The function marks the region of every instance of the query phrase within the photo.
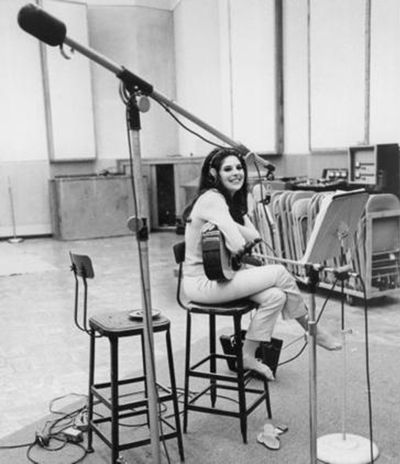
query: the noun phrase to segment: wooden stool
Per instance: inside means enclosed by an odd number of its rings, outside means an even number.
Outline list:
[[[119,420],[137,416],[145,416],[147,426],[149,425],[148,418],[148,405],[146,379],[145,374],[121,380],[118,374],[118,346],[120,338],[132,336],[140,336],[143,373],[145,370],[144,343],[143,335],[145,328],[143,321],[131,319],[132,311],[102,313],[91,317],[87,320],[87,302],[88,288],[87,279],[94,277],[92,262],[88,256],[70,253],[72,268],[76,280],[75,291],[75,322],[78,328],[88,333],[90,338],[88,415],[88,452],[93,452],[93,431],[105,443],[111,448],[112,464],[118,464],[120,451],[148,444],[151,442],[150,436],[125,443],[120,443]],[[164,332],[166,344],[169,373],[171,388],[166,388],[157,382],[156,387],[159,404],[171,402],[173,407],[174,425],[160,418],[171,430],[165,433],[161,429],[160,440],[166,440],[172,438],[177,438],[180,457],[184,462],[184,454],[176,390],[176,384],[170,330],[170,321],[161,314],[153,320],[153,333]],[[96,339],[100,337],[107,337],[110,344],[110,382],[95,383],[95,355]],[[137,387],[142,384],[143,398],[121,402],[120,386],[135,385],[137,389],[132,392],[138,394]],[[111,413],[105,417],[94,418],[93,408],[95,399],[107,408]],[[79,321],[78,315],[80,279],[83,285],[83,320]],[[109,430],[105,432],[105,424],[109,425]]]
[[[182,303],[181,295],[182,267],[185,255],[185,243],[181,242],[173,246],[176,261],[179,265],[177,292],[177,300],[179,304],[187,313],[186,338],[186,348],[184,390],[184,413],[183,432],[187,433],[188,414],[189,410],[239,418],[243,442],[247,444],[247,417],[260,404],[265,401],[269,419],[272,417],[268,383],[267,379],[263,378],[263,389],[250,387],[248,384],[252,376],[251,371],[245,370],[243,366],[241,317],[256,308],[256,304],[248,300],[239,300],[224,304],[206,305],[194,302]],[[201,314],[209,316],[209,353],[191,366],[191,314]],[[216,316],[233,317],[234,336],[236,341],[234,354],[219,354],[216,350]],[[228,410],[216,407],[218,389],[237,391],[239,407],[237,411]],[[193,397],[189,399],[190,381],[192,377],[201,378],[209,380],[208,386]],[[217,373],[217,358],[236,363],[236,372],[231,375]],[[195,404],[206,393],[210,393],[211,407]],[[246,393],[256,395],[252,403],[247,406]],[[209,362],[209,371],[200,370],[205,362]]]

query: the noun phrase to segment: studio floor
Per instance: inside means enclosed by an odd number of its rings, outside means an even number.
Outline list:
[[[90,287],[89,314],[113,309],[114,311],[141,308],[140,280],[136,241],[130,236],[113,238],[71,241],[58,241],[51,238],[34,238],[15,244],[2,240],[0,246],[1,337],[0,342],[0,445],[14,445],[20,430],[34,431],[34,424],[49,414],[49,404],[61,396],[63,405],[71,404],[87,392],[88,360],[88,340],[86,335],[75,328],[73,319],[74,281],[69,262],[69,251],[89,255],[93,261],[96,276]],[[309,438],[309,362],[307,348],[300,357],[278,369],[276,381],[270,384],[273,420],[288,425],[290,430],[282,437],[280,451],[271,451],[256,442],[256,436],[266,422],[265,410],[250,416],[248,445],[240,443],[239,425],[231,418],[218,419],[205,415],[189,421],[189,432],[184,438],[186,463],[257,462],[303,464],[308,462]],[[356,300],[352,306],[345,305],[345,325],[349,332],[345,352],[333,353],[318,349],[317,367],[318,435],[345,431],[368,437],[370,432],[368,420],[368,390],[366,380],[366,347],[364,306]],[[400,319],[399,293],[369,302],[368,318],[369,363],[371,379],[373,438],[380,451],[379,463],[396,464],[400,459],[400,371],[399,367]],[[149,257],[152,301],[153,307],[159,309],[171,320],[173,349],[176,354],[177,384],[182,387],[185,314],[175,301],[176,281],[172,245],[183,238],[171,231],[151,233],[149,243]],[[278,320],[275,336],[284,341],[281,362],[295,355],[302,345],[301,329],[296,323]],[[341,317],[340,298],[335,294],[329,301],[320,323],[340,337]],[[120,372],[123,377],[135,370],[140,355],[123,345],[120,360]],[[193,345],[201,347],[206,340],[207,320],[197,316],[194,323]],[[99,378],[107,379],[109,358],[108,347],[104,342],[97,357]],[[165,351],[162,344],[155,343],[156,366],[164,365]],[[0,463],[12,462],[12,450],[5,453],[0,448]],[[326,291],[317,295],[317,310],[325,300]],[[219,333],[231,333],[230,326],[219,324]],[[110,456],[104,451],[105,460],[99,458],[90,462],[106,463]],[[143,462],[138,454],[130,461],[128,452],[126,462]],[[219,443],[213,455],[210,450],[214,442]],[[172,453],[172,462],[180,462],[176,454]],[[347,399],[344,404],[344,380]],[[17,460],[18,464],[29,461]]]

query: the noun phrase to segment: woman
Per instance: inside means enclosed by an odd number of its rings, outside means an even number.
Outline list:
[[[249,325],[243,347],[243,359],[244,367],[260,373],[270,380],[274,380],[272,371],[255,357],[255,352],[260,342],[270,341],[279,313],[285,319],[295,318],[306,331],[308,327],[307,312],[300,292],[292,275],[280,264],[270,264],[258,267],[244,266],[235,272],[231,280],[221,281],[211,281],[205,275],[202,257],[202,232],[204,227],[214,224],[224,236],[226,246],[233,256],[240,254],[247,243],[261,237],[247,216],[247,169],[245,161],[237,151],[227,148],[213,150],[206,158],[202,167],[198,194],[194,200],[185,210],[183,216],[186,223],[185,236],[186,250],[183,285],[186,295],[192,300],[201,303],[222,303],[242,298],[247,298],[257,303],[258,307]],[[340,349],[340,345],[328,333],[317,328],[316,340],[318,344],[329,350]]]

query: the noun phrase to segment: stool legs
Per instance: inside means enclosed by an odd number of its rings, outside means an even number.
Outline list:
[[[179,413],[179,409],[176,391],[176,383],[174,366],[172,346],[171,341],[170,331],[169,328],[166,332],[166,340],[168,360],[171,388],[175,422],[175,427],[177,435],[178,445],[179,450],[180,458],[183,463],[184,460],[184,453],[180,421]]]
[[[210,372],[214,374],[216,373],[216,336],[215,315],[210,313],[209,318],[209,340],[210,362]],[[216,380],[210,378],[210,390],[211,404],[214,409],[216,400]]]
[[[114,327],[112,320],[106,315],[110,327],[104,325],[102,319],[98,322],[94,319],[90,320],[89,374],[88,417],[89,424],[87,452],[93,452],[93,436],[94,432],[111,450],[111,457],[110,464],[119,464],[123,458],[119,456],[120,451],[148,444],[152,440],[145,435],[134,437],[128,441],[129,437],[120,437],[120,419],[145,415],[149,426],[148,415],[148,400],[146,376],[142,374],[119,380],[119,339],[123,337],[140,336],[143,370],[146,371],[146,362],[144,354],[143,327],[128,326],[119,331],[121,320],[117,318],[117,322]],[[154,327],[154,332],[159,333],[164,332],[167,351],[167,357],[171,388],[166,388],[157,383],[157,389],[164,389],[157,399],[159,404],[169,403],[173,405],[175,424],[167,418],[159,418],[173,431],[165,431],[160,438],[165,441],[176,437],[181,461],[184,462],[184,454],[178,401],[170,329],[170,321],[163,316]],[[99,335],[108,339],[110,352],[110,374],[109,381],[102,382],[95,384],[95,340]],[[109,410],[109,414],[105,414],[98,418],[94,418],[94,408],[95,398]],[[125,387],[128,395],[140,392],[140,398],[126,401],[120,401],[119,393],[125,393]],[[144,383],[144,392],[137,389]]]
[[[244,378],[243,357],[242,349],[241,330],[241,316],[234,316],[234,332],[236,341],[236,345],[237,369],[238,389],[240,421],[240,425],[243,442],[247,444],[247,420],[246,407],[245,384]]]
[[[89,369],[88,402],[87,409],[88,407],[87,415],[88,427],[87,448],[87,452],[93,452],[93,429],[91,424],[93,417],[93,398],[92,387],[94,384],[95,355],[95,332],[90,330],[90,337],[89,360]]]
[[[147,371],[146,366],[145,347],[144,342],[144,338],[143,334],[140,335],[141,345],[142,363],[144,376],[145,376]],[[147,380],[145,379],[144,383],[144,387],[145,397],[148,398]],[[149,414],[148,410],[148,406],[146,409],[146,419],[148,426],[150,423]]]
[[[272,417],[272,413],[270,400],[269,391],[269,387],[268,380],[266,379],[264,379],[264,387],[266,394],[266,407],[268,415],[268,418],[271,419]]]
[[[183,428],[185,434],[187,430],[189,409],[194,411],[234,417],[240,419],[240,428],[243,442],[247,444],[247,435],[248,415],[265,400],[269,419],[272,418],[268,384],[267,380],[263,379],[263,388],[248,385],[249,375],[243,364],[243,348],[241,323],[242,315],[247,313],[249,309],[242,311],[232,311],[227,314],[211,311],[202,313],[201,308],[194,307],[193,313],[207,314],[209,318],[209,352],[207,356],[203,354],[198,361],[191,365],[191,311],[187,310],[185,362]],[[233,366],[229,362],[232,358],[232,352],[224,355],[218,355],[216,348],[216,319],[217,315],[233,317],[235,348],[234,354],[236,363],[236,371],[233,375],[217,372],[217,359],[227,359],[229,368]],[[238,399],[238,409],[234,411],[225,409],[217,406],[217,389],[224,389],[237,391]],[[189,380],[191,376],[208,380],[208,384],[189,401]],[[210,391],[211,401],[211,407],[195,402],[201,397]],[[208,373],[202,367],[203,363],[210,366]],[[246,396],[248,394],[254,395],[251,399]]]
[[[118,401],[119,403],[118,394],[118,338],[110,338],[111,370],[111,442],[112,446],[111,450],[112,460],[111,459],[112,464],[117,464],[119,456],[119,418]]]
[[[184,411],[183,430],[185,434],[187,432],[188,414],[189,390],[189,377],[190,363],[191,341],[191,315],[190,311],[187,311],[186,337],[185,363],[184,386]]]

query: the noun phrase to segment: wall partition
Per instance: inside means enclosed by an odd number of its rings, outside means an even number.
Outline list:
[[[0,58],[1,63],[0,84],[0,237],[13,235],[13,220],[17,235],[29,232],[33,234],[49,233],[50,229],[47,183],[49,173],[45,115],[44,95],[39,45],[38,41],[33,40],[17,26],[17,16],[19,9],[27,2],[23,0],[1,0],[0,5],[0,33],[1,37]]]
[[[373,0],[371,4],[371,40],[370,111],[370,143],[378,143],[399,142],[400,136],[399,112],[400,104],[400,85],[399,81],[400,69],[400,2],[396,0]]]
[[[83,161],[94,159],[96,154],[93,112],[93,98],[92,91],[91,62],[79,53],[72,53],[66,46],[62,51],[57,47],[50,47],[41,43],[44,82],[46,95],[46,109],[50,160],[54,162],[61,161]],[[87,47],[88,39],[87,5],[81,3],[67,3],[55,0],[41,0],[41,6],[48,12],[67,24],[67,35]]]
[[[175,51],[177,75],[177,100],[184,107],[235,140],[240,141],[257,151],[272,153],[276,153],[275,51],[274,0],[221,0],[217,2],[213,0],[180,0],[174,11]],[[211,149],[209,145],[180,130],[180,145],[182,154],[202,155]]]
[[[352,144],[364,142],[365,79],[365,0],[309,0],[309,24],[310,40],[309,49],[310,71],[310,146],[311,150],[342,148]]]

